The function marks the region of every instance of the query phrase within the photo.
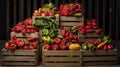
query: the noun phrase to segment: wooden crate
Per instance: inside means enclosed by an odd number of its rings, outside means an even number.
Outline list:
[[[14,65],[12,66],[16,65],[20,65],[18,66],[23,65],[21,66],[26,65],[37,65],[39,60],[39,56],[38,52],[40,51],[38,51],[39,47],[38,49],[26,50],[21,50],[9,51],[11,50],[8,51],[7,49],[3,48],[1,52],[2,56],[1,60],[2,58],[2,60],[1,64],[4,65]]]
[[[80,66],[81,64],[81,51],[80,50],[76,51],[68,50],[49,50],[47,51],[42,51],[42,61],[43,65],[48,66]]]
[[[15,37],[21,38],[34,37],[40,36],[39,35],[39,33],[37,32],[33,33],[29,33],[23,34],[21,33],[11,32],[10,35],[12,38],[15,34],[17,36]]]
[[[88,40],[91,39],[97,39],[102,37],[103,36],[102,32],[101,34],[92,33],[80,34],[79,32],[78,36],[79,40],[79,43],[83,43]]]
[[[117,50],[115,49],[113,50],[109,50],[105,51],[107,50],[103,50],[89,51],[82,51],[82,65],[110,65],[117,64]]]
[[[32,20],[34,21],[38,18],[41,18],[45,16],[43,16],[32,16]],[[51,16],[46,16],[44,17],[47,18],[55,17],[55,20],[58,21],[59,21],[59,17]]]
[[[78,17],[65,16],[60,16],[60,20],[59,18],[60,24],[62,26],[79,26],[84,25],[84,16]]]

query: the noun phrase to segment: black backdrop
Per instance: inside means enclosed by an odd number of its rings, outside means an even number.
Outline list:
[[[99,23],[99,25],[104,31],[104,35],[106,35],[110,34],[112,38],[116,40],[120,40],[120,30],[119,30],[120,28],[119,23],[120,25],[118,18],[120,15],[119,16],[119,11],[118,11],[120,7],[119,6],[120,0],[0,0],[0,29],[1,30],[0,35],[0,40],[4,40],[9,39],[10,29],[18,23],[18,21],[21,21],[29,17],[32,17],[32,14],[34,10],[39,8],[45,3],[51,2],[55,4],[57,7],[61,4],[75,2],[73,3],[77,2],[75,3],[81,3],[84,8],[85,12],[85,14],[84,14],[86,19],[92,18],[96,18]]]

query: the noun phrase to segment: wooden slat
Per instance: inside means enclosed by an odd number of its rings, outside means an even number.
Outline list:
[[[106,29],[105,31],[106,27],[105,29],[106,23],[105,25],[106,21],[106,8],[107,10],[106,5],[106,0],[103,0],[103,11],[102,16],[103,14],[102,19],[102,24],[103,28],[102,26],[103,30],[104,36],[105,34],[105,33]]]
[[[82,22],[60,22],[60,25],[63,26],[81,26],[85,24]]]
[[[59,6],[59,1],[57,0],[55,0],[55,5],[59,10],[58,4]]]
[[[37,0],[33,0],[33,10],[36,10],[37,8]]]
[[[21,66],[20,65],[22,66],[27,65],[37,65],[33,62],[3,62],[2,65],[15,65],[13,66],[17,65]]]
[[[10,36],[9,35],[9,31],[10,19],[10,0],[7,0],[6,3],[6,16],[7,14],[6,19],[6,39],[8,40]]]
[[[81,34],[79,32],[79,37],[101,37],[103,35],[101,34],[91,33]]]
[[[74,61],[72,62],[76,61],[80,61],[82,59],[79,57],[45,57],[44,56],[43,61],[57,61],[55,62],[60,61],[72,61],[70,62]]]
[[[45,66],[60,66],[64,67],[65,66],[72,67],[73,65],[73,67],[82,65],[79,63],[44,63]]]
[[[66,50],[65,51],[63,50],[56,50],[58,51],[52,50],[48,50],[50,51],[42,51],[43,56],[46,55],[72,55],[70,56],[75,55],[81,55],[81,51],[77,50],[79,51]],[[79,52],[79,53],[78,54],[78,52]]]
[[[94,61],[98,62],[99,61],[116,61],[117,60],[117,56],[104,56],[96,57],[98,56],[95,56],[91,57],[83,57],[82,59],[83,63],[85,61],[90,61],[90,62]]]
[[[119,30],[120,26],[119,28],[119,17],[118,12],[119,14],[119,10],[120,6],[119,8],[118,5],[120,1],[118,0],[116,0],[115,4],[114,5],[116,8],[115,17],[116,15],[116,35],[115,40],[120,40],[119,36],[120,38]]]
[[[92,55],[90,56],[94,55],[92,56],[97,55],[117,55],[117,50],[115,49],[113,50],[109,50],[107,51],[103,50],[91,51],[86,51],[82,52],[82,55],[84,56],[88,56]]]
[[[103,65],[113,65],[117,64],[117,63],[113,61],[114,62],[86,62],[81,65],[88,66],[93,66],[100,65],[98,66]]]
[[[31,17],[32,12],[31,11],[32,9],[31,4],[32,6],[31,0],[27,0],[27,4],[26,2],[27,6],[27,17]]]
[[[84,42],[91,39],[98,39],[100,37],[79,37],[79,42]]]
[[[15,26],[17,22],[17,0],[13,0],[13,9],[14,7],[13,11],[14,15],[12,16],[14,16],[13,21],[13,26]]]
[[[60,19],[60,21],[72,21],[70,22],[75,21],[83,21],[84,20],[83,16],[79,17],[71,17],[61,16]]]
[[[25,20],[24,19],[24,0],[19,0],[19,21]]]
[[[41,2],[41,6],[43,6],[44,2],[44,0],[39,1]]]
[[[95,1],[94,8],[96,8],[94,14],[95,17],[98,23],[99,19],[100,21],[99,16],[99,8],[100,10],[99,5],[99,0],[95,0],[94,3]],[[99,23],[100,23],[100,22],[99,21]]]
[[[10,36],[13,37],[15,34],[17,38],[18,37],[38,37],[39,33],[38,35],[38,32],[32,33],[27,33],[23,35],[24,34],[20,33],[11,32]]]
[[[20,61],[35,61],[35,57],[23,56],[4,56],[3,58],[2,56],[2,61],[17,61],[15,62]]]
[[[89,15],[91,19],[93,15],[91,14],[94,12],[93,9],[93,0],[88,0],[88,17]]]
[[[27,57],[27,55],[34,56],[37,50],[36,49],[30,50],[15,50],[14,52],[8,51],[6,50],[8,49],[2,49],[1,55],[2,53],[3,57],[5,55],[24,55],[22,56],[26,55]]]

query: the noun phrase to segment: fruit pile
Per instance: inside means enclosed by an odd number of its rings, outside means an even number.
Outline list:
[[[11,39],[5,43],[5,48],[8,50],[14,50],[21,49],[26,50],[37,49],[38,45],[38,42],[36,42],[38,39],[38,37],[31,37],[26,39],[16,38],[16,36],[13,36],[12,39]]]
[[[110,50],[114,48],[113,42],[112,39],[111,40],[109,36],[104,36],[103,38],[99,39],[90,39],[86,41],[86,42],[81,45],[81,49],[84,50],[92,50],[90,51],[97,50],[103,50],[101,49],[106,50]]]
[[[84,23],[86,24],[82,26],[78,26],[78,31],[80,34],[93,33],[99,34],[102,33],[102,29],[100,28],[99,27],[96,21],[96,19],[95,19],[90,20],[92,21],[88,20]]]
[[[25,34],[26,33],[33,33],[38,32],[38,28],[32,25],[32,19],[30,18],[25,19],[24,21],[18,22],[18,24],[12,28],[12,32],[21,33]]]

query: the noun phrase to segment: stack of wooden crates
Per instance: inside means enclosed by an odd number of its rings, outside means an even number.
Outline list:
[[[19,49],[14,51],[8,50],[4,48],[3,48],[1,52],[2,54],[2,65],[11,65],[16,66],[14,65],[22,66],[20,65],[25,66],[25,65],[29,66],[33,65],[37,65],[39,61],[39,46],[37,49],[25,50],[23,50]],[[24,35],[21,33],[19,33],[11,32],[11,36],[12,38],[15,34],[17,38],[21,38],[26,39],[28,37],[33,37],[38,36],[38,32],[32,33],[27,33]]]
[[[42,50],[42,64],[46,66],[80,66],[82,61],[81,60],[82,54],[81,56],[81,51],[79,50],[75,51],[69,50],[50,50],[46,51]],[[59,18],[59,22],[60,26],[69,27],[75,26],[84,25],[84,16],[78,17],[72,17],[60,16]]]

